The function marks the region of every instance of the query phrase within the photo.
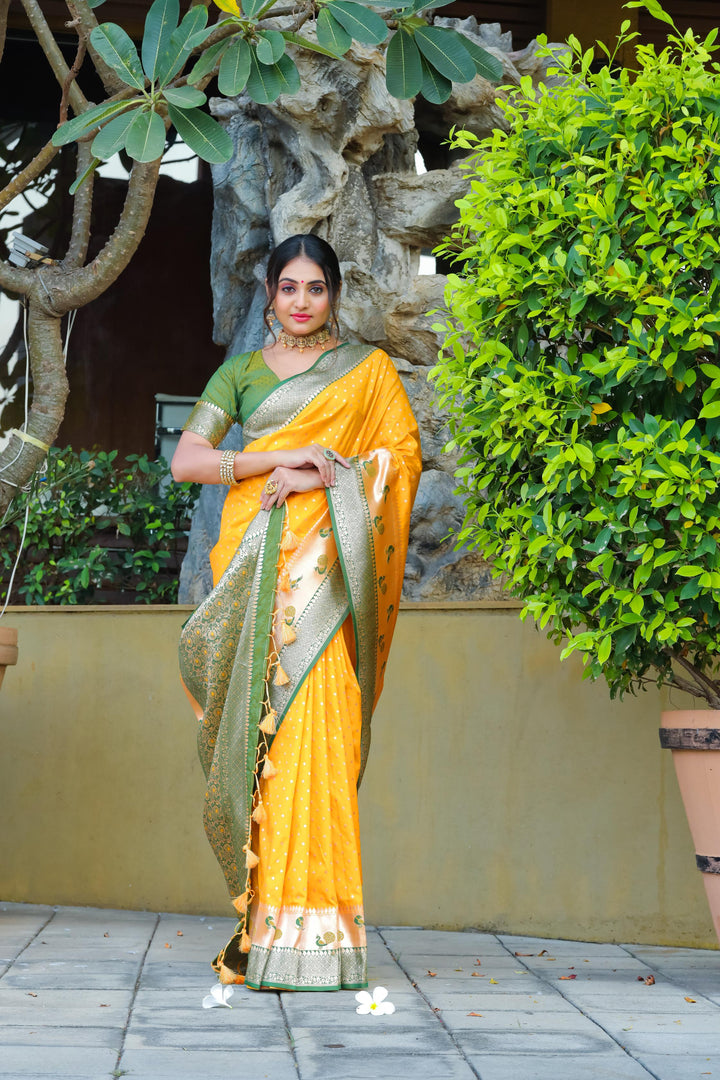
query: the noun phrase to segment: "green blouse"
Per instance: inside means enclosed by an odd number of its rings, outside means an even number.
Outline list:
[[[234,423],[244,424],[247,419],[280,381],[276,374],[266,365],[260,349],[233,357],[224,362],[210,379],[184,426],[183,430],[191,431],[205,437],[214,447],[220,443]]]

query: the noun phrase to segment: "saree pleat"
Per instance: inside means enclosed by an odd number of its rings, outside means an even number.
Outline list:
[[[381,350],[349,345],[316,363],[310,371],[278,385],[247,419],[244,430],[247,450],[273,450],[318,443],[331,446],[350,460],[350,469],[338,467],[335,488],[290,495],[284,508],[265,515],[257,510],[266,475],[249,478],[227,494],[219,540],[211,555],[216,587],[186,624],[181,642],[181,673],[200,720],[200,751],[207,778],[205,829],[222,865],[239,919],[235,935],[212,964],[223,982],[246,982],[251,988],[323,989],[362,988],[367,982],[357,789],[368,754],[372,710],[380,693],[399,604],[412,504],[421,468],[415,419],[391,361]]]

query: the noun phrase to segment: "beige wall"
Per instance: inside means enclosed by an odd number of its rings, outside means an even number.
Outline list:
[[[384,694],[375,718],[373,748],[361,794],[367,917],[370,922],[480,928],[559,937],[711,945],[716,943],[669,755],[659,749],[657,730],[661,698],[654,692],[612,703],[604,685],[582,682],[579,662],[559,662],[559,651],[519,618],[514,607],[477,607],[451,610],[408,606],[401,612]],[[0,695],[0,897],[7,900],[231,914],[223,881],[201,827],[203,781],[195,750],[194,719],[177,680],[176,640],[189,609],[60,609],[9,611],[6,623],[19,629],[20,661],[6,675]]]

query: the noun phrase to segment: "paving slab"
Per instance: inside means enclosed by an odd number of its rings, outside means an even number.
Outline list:
[[[74,1028],[81,1026],[125,1026],[133,994],[128,990],[69,989],[49,989],[43,986],[32,992],[22,989],[6,986],[4,979],[0,985],[0,1045],[4,1039],[12,1041],[12,1026],[66,1026]]]
[[[409,929],[379,930],[381,937],[395,955],[407,953],[428,954],[445,956],[450,955],[471,956],[494,955],[500,956],[507,955],[507,951],[499,940],[493,935],[471,932],[433,931]]]
[[[482,1080],[653,1080],[652,1075],[638,1062],[618,1050],[606,1053],[580,1056],[559,1054],[541,1056],[516,1054],[475,1055],[469,1060]]]
[[[305,1051],[301,1048],[296,1051],[300,1080],[477,1080],[477,1074],[464,1059],[456,1054],[413,1055],[400,1048],[395,1054],[388,1050],[382,1052],[375,1050],[371,1052],[342,1047],[321,1052]]]
[[[3,1046],[0,1062],[0,1077],[21,1077],[25,1080],[41,1076],[44,1080],[59,1078],[71,1078],[79,1080],[98,1080],[109,1075],[115,1067],[118,1052],[113,1049],[94,1047],[78,1047],[67,1041],[62,1047],[55,1045],[14,1046],[10,1045]]]
[[[131,1048],[125,1051],[120,1060],[119,1071],[123,1077],[135,1077],[141,1080],[210,1080],[217,1077],[240,1077],[244,1080],[297,1080],[298,1074],[290,1051],[259,1051],[199,1050]]]
[[[720,1058],[697,1054],[680,1057],[674,1056],[670,1057],[659,1054],[648,1054],[641,1056],[638,1060],[656,1080],[715,1080],[720,1073]]]

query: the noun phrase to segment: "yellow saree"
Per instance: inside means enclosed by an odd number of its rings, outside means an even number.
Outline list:
[[[371,715],[380,693],[400,599],[411,509],[421,469],[417,426],[392,361],[382,350],[350,344],[323,354],[310,370],[275,385],[243,423],[246,450],[268,451],[321,443],[351,460],[351,469],[337,466],[335,488],[291,494],[284,507],[265,512],[258,508],[266,475],[249,478],[230,490],[224,506],[220,537],[211,557],[216,587],[188,620],[179,645],[182,679],[199,717],[199,752],[207,780],[204,817],[206,832],[222,868],[240,920],[234,936],[213,964],[223,982],[243,981],[252,988],[318,989],[362,988],[367,984],[357,794],[369,747]],[[232,420],[216,403],[200,401],[187,426],[218,443]]]

